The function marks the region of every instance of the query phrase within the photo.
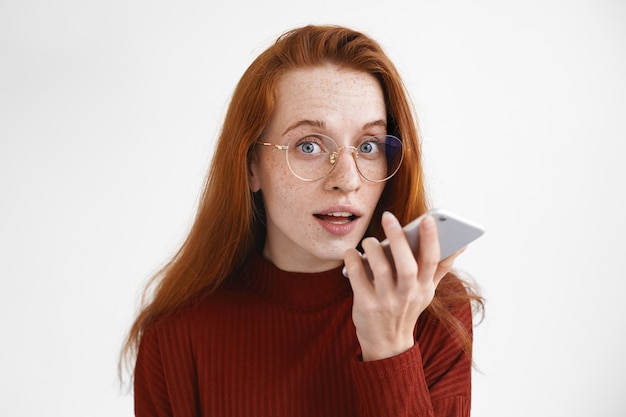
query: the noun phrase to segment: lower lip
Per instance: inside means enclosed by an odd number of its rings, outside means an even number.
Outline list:
[[[326,231],[334,235],[342,236],[348,234],[352,232],[356,226],[358,219],[355,219],[346,223],[336,224],[317,217],[314,217]]]

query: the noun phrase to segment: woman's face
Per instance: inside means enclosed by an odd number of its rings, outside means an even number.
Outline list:
[[[316,181],[304,181],[294,176],[287,165],[285,151],[266,146],[258,146],[251,162],[250,187],[255,192],[261,190],[265,207],[267,234],[263,255],[284,271],[315,272],[331,269],[342,264],[345,250],[357,246],[369,225],[375,208],[384,188],[384,183],[373,183],[361,178],[350,151],[342,150],[334,168],[327,176]],[[328,65],[321,67],[293,70],[284,74],[278,82],[275,111],[262,140],[273,144],[287,145],[290,139],[306,133],[319,133],[329,136],[340,146],[356,146],[363,137],[386,133],[386,110],[382,90],[377,80],[369,74]]]

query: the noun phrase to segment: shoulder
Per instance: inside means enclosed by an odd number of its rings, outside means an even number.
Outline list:
[[[237,285],[225,284],[213,292],[201,294],[193,299],[186,302],[169,313],[160,318],[150,325],[158,332],[162,332],[171,329],[191,328],[201,323],[211,322],[212,318],[217,318],[221,317],[244,299],[252,296]]]

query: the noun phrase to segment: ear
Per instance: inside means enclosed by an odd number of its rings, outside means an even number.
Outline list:
[[[258,156],[254,150],[251,154],[248,164],[248,178],[249,186],[250,190],[254,193],[258,192],[261,188],[260,179],[260,169],[258,160]]]

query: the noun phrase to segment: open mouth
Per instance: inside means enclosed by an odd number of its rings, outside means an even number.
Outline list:
[[[334,224],[340,225],[349,223],[357,219],[358,217],[352,213],[346,212],[331,212],[333,213],[316,214],[314,216],[318,218],[329,223]]]

